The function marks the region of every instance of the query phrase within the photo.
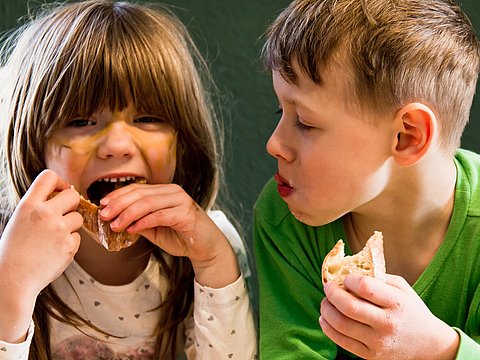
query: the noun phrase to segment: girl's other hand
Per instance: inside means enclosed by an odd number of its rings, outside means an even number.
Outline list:
[[[102,220],[112,221],[111,226],[113,231],[120,231],[126,229],[128,233],[140,234],[173,256],[185,256],[191,259],[197,281],[202,285],[217,288],[225,286],[237,280],[240,274],[236,256],[228,241],[220,230],[201,207],[179,186],[174,184],[132,184],[114,191],[101,200],[101,205],[105,207],[99,212]]]
[[[83,225],[83,217],[75,211],[80,199],[79,194],[72,189],[51,170],[44,170],[35,180],[14,211],[0,239],[0,325],[0,339],[12,343],[23,341],[31,319],[36,299],[41,290],[58,277],[72,260],[74,255],[77,251],[80,241],[80,236],[77,231]],[[56,190],[61,192],[49,201],[49,196]]]
[[[325,291],[326,297],[322,300],[320,310],[321,314],[320,325],[325,334],[338,345],[362,358],[377,359],[454,359],[459,345],[459,337],[455,330],[433,315],[421,299],[402,277],[387,274],[387,282],[370,277],[351,274],[346,277],[345,282],[346,290],[340,287],[335,282],[330,282],[325,285]]]
[[[21,293],[28,292],[35,296],[45,287],[59,276],[72,260],[78,249],[81,237],[77,231],[83,225],[83,218],[79,213],[75,212],[80,200],[79,194],[61,179],[52,170],[44,170],[34,181],[29,189],[16,208],[3,233],[0,242],[0,272],[2,279],[9,278],[11,290],[21,291]],[[62,191],[53,198],[48,197],[55,191]],[[2,288],[2,293],[9,289]]]

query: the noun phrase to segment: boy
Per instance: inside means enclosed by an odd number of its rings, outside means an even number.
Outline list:
[[[268,31],[264,52],[267,67],[271,70],[282,116],[267,145],[268,152],[278,160],[278,174],[265,187],[255,206],[254,233],[260,295],[260,351],[262,359],[331,359],[349,356],[376,359],[480,359],[480,265],[480,156],[458,148],[462,132],[468,119],[480,65],[480,47],[470,21],[453,0],[296,0],[276,19]],[[322,287],[321,268],[323,258],[340,238],[347,241],[346,252],[350,254],[359,252],[376,229],[383,232],[387,273],[387,281],[350,274],[345,280],[346,290],[331,282]]]

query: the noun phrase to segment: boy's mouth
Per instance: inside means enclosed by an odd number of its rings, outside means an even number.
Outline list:
[[[285,198],[292,194],[294,190],[293,186],[277,172],[274,177],[274,178],[277,183],[277,189],[280,195],[281,196]]]
[[[96,181],[89,186],[87,190],[87,194],[89,201],[90,201],[98,206],[101,199],[111,192],[121,187],[123,187],[133,183],[144,184],[146,183],[146,179],[141,177],[129,176],[117,178],[106,178]]]

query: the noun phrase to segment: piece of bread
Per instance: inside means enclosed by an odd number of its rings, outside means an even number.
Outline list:
[[[125,231],[119,232],[114,232],[110,226],[110,222],[101,220],[98,215],[99,207],[82,196],[80,194],[80,202],[76,210],[76,211],[80,213],[84,219],[83,228],[87,233],[95,239],[109,251],[118,251],[131,245],[137,241],[139,237],[138,235],[133,235],[129,234]],[[52,193],[51,198],[58,194],[58,191]]]
[[[344,248],[345,248],[344,242],[340,239],[324,259],[322,266],[322,281],[324,286],[329,281],[334,281],[344,288],[344,280],[347,275],[351,273],[357,273],[363,275],[370,276],[383,279],[386,271],[383,247],[383,236],[381,232],[376,231],[368,240],[365,246],[361,251],[354,255],[349,256],[345,256]]]

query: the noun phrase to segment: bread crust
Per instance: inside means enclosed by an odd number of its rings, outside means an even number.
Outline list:
[[[368,239],[364,248],[357,254],[349,256],[345,256],[345,245],[341,238],[325,257],[322,266],[322,282],[324,286],[329,281],[334,281],[342,287],[344,287],[344,280],[347,275],[351,273],[358,273],[366,276],[370,276],[382,279],[385,277],[386,270],[383,246],[383,236],[381,232],[375,231],[373,235]]]
[[[80,201],[76,211],[80,213],[84,220],[82,228],[91,236],[95,239],[98,239],[98,242],[109,251],[119,251],[132,245],[138,240],[139,235],[129,234],[125,231],[119,232],[115,232],[111,229],[109,221],[102,221],[98,215],[99,210],[98,206],[86,199],[80,194]],[[49,197],[52,198],[60,192],[56,191]]]

